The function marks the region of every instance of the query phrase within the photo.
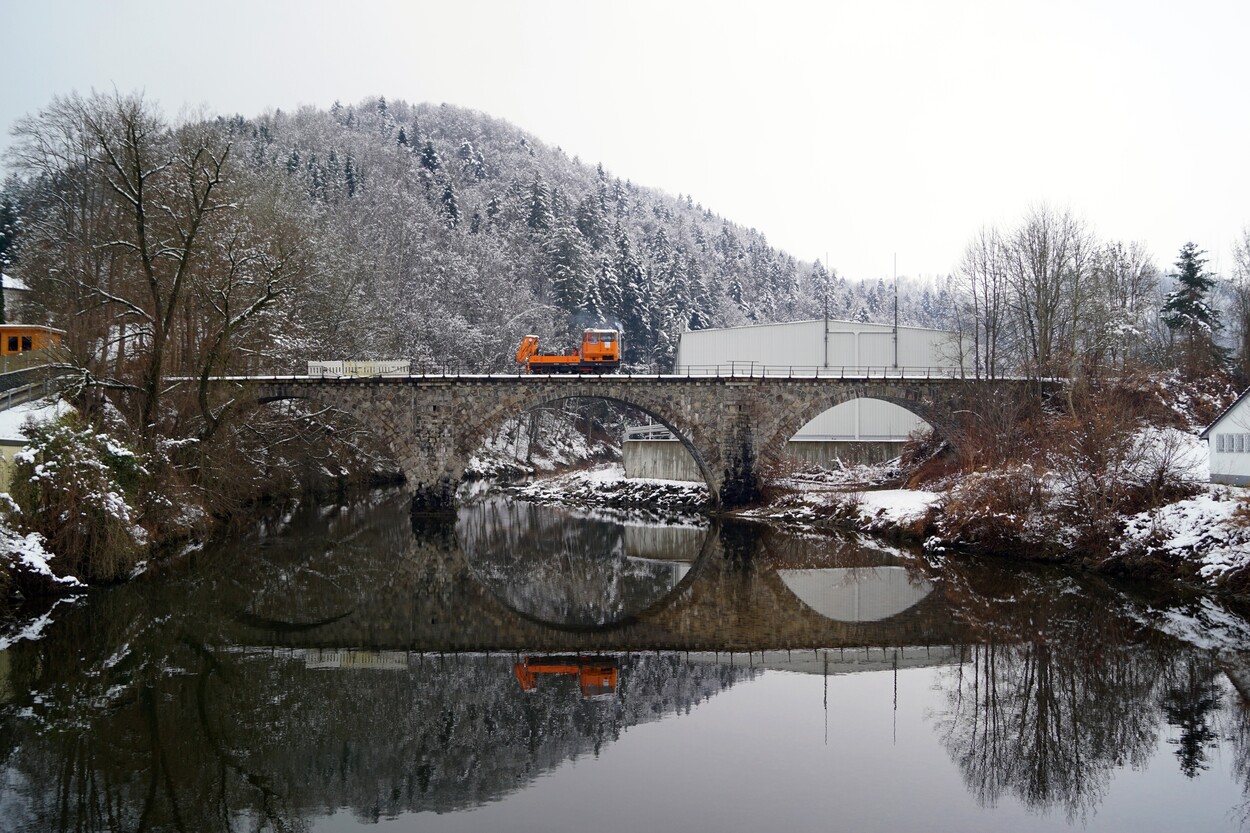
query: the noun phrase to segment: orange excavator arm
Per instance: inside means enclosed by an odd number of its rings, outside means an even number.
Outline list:
[[[538,347],[538,335],[525,335],[516,353],[516,361],[521,364],[527,364],[530,358],[537,353]]]

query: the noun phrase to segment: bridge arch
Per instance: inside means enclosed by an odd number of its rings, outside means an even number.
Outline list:
[[[682,420],[658,408],[654,402],[644,404],[640,401],[646,397],[626,396],[603,391],[583,392],[568,392],[558,391],[545,396],[536,397],[518,410],[513,406],[502,406],[489,409],[485,419],[466,438],[466,446],[471,449],[477,449],[487,437],[495,433],[509,419],[552,405],[573,400],[589,400],[602,401],[637,410],[651,418],[668,430],[682,445],[691,456],[710,491],[716,495],[716,481],[705,450],[711,446],[698,426],[683,424]]]
[[[873,384],[851,384],[837,385],[796,399],[791,407],[775,410],[772,425],[761,425],[761,456],[765,466],[778,462],[783,454],[787,443],[801,428],[826,411],[841,405],[863,399],[882,401],[899,407],[923,420],[940,434],[947,419],[941,408],[919,395],[915,387],[896,388],[887,382]]]
[[[297,402],[307,403],[311,412],[308,416],[315,417],[319,409],[333,410],[337,418],[370,438],[377,452],[386,454],[403,471],[402,456],[404,449],[394,443],[392,438],[397,434],[395,422],[392,414],[361,409],[350,393],[344,398],[343,391],[329,390],[323,388],[307,387],[290,389],[262,394],[251,401],[254,409],[259,410],[271,406]],[[251,409],[245,413],[255,413]]]

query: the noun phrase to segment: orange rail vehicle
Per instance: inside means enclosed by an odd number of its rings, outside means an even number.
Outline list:
[[[583,697],[595,697],[614,693],[618,682],[618,668],[615,658],[576,656],[544,656],[540,657],[526,657],[523,662],[514,664],[514,670],[523,691],[528,692],[536,688],[538,675],[550,675],[573,676],[577,678]]]
[[[554,353],[539,351],[537,335],[525,335],[516,354],[516,359],[527,372],[543,374],[562,373],[602,373],[615,372],[620,367],[621,340],[619,331],[614,329],[586,329],[583,334],[581,345],[564,353]]]

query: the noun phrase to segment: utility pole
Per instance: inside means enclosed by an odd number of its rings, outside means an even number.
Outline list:
[[[823,301],[824,329],[823,366],[828,369],[829,363],[829,286],[831,279],[828,269],[828,254],[826,251],[826,260],[824,265],[826,276],[824,283]]]
[[[898,356],[899,352],[898,333],[898,299],[897,276],[897,254],[894,252],[893,299],[893,364],[894,368],[898,368]]]

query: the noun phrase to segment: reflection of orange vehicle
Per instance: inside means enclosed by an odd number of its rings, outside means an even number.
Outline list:
[[[542,657],[526,657],[522,662],[514,664],[514,670],[523,691],[533,691],[539,675],[576,676],[583,696],[590,697],[615,693],[618,677],[618,666],[615,658],[574,656],[546,656]]]
[[[541,352],[538,347],[538,335],[525,335],[516,354],[516,360],[530,373],[601,373],[616,371],[620,365],[620,332],[613,329],[586,329],[580,347],[561,353]]]

